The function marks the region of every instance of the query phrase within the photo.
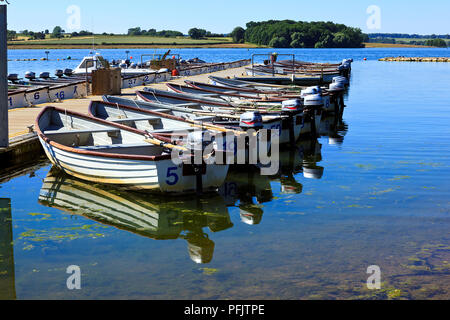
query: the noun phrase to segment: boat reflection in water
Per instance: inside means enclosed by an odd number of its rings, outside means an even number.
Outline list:
[[[277,174],[272,176],[260,175],[260,169],[256,167],[232,167],[229,172],[224,184],[219,189],[219,193],[224,197],[225,201],[228,206],[237,206],[240,210],[241,221],[247,224],[254,225],[261,223],[263,213],[263,204],[272,201],[273,197],[273,193],[271,182],[279,182],[281,186],[280,194],[300,194],[303,188],[302,184],[296,180],[295,175],[302,173],[305,178],[311,178],[320,179],[323,174],[324,168],[316,165],[322,160],[321,155],[321,146],[317,140],[298,141],[295,147],[283,150],[280,150],[280,159],[279,170]]]
[[[342,118],[331,115],[331,116],[322,117],[320,126],[318,131],[320,136],[328,137],[328,143],[331,145],[342,145],[344,138],[348,131],[348,126]]]
[[[212,260],[214,249],[214,243],[203,230],[207,226],[211,232],[217,232],[231,228],[233,224],[230,219],[227,207],[220,195],[210,195],[206,198],[175,198],[177,200],[129,191],[125,191],[102,185],[91,184],[66,175],[53,167],[46,178],[40,191],[39,202],[45,206],[57,208],[70,214],[83,216],[104,224],[108,225],[146,237],[158,240],[177,239],[185,239],[188,244],[188,251],[192,260],[197,263],[208,263]]]
[[[182,197],[172,198],[123,190],[99,184],[93,184],[67,175],[56,168],[52,168],[45,179],[40,191],[39,202],[45,206],[57,208],[72,215],[78,215],[142,236],[157,240],[182,239],[187,240],[189,257],[196,263],[207,263],[212,262],[215,245],[204,229],[208,228],[210,232],[216,233],[233,227],[227,207],[239,207],[241,222],[251,225],[257,225],[263,220],[263,204],[273,200],[272,182],[280,182],[282,194],[298,194],[302,192],[302,184],[295,179],[302,172],[304,177],[320,179],[324,169],[316,164],[321,161],[321,146],[317,140],[299,142],[295,147],[280,152],[280,164],[278,174],[271,176],[260,175],[260,168],[248,166],[238,167],[230,171],[225,182],[216,194],[210,194],[206,197]]]

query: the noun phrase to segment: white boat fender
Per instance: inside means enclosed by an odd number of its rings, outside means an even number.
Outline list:
[[[261,129],[263,126],[262,116],[260,112],[258,111],[254,111],[256,112],[247,112],[243,113],[240,117],[240,127],[245,130],[252,129]]]

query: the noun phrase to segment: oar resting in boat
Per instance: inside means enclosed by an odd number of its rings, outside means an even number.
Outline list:
[[[39,139],[47,156],[53,164],[68,174],[92,182],[110,184],[132,190],[145,190],[175,193],[203,192],[216,190],[225,180],[228,170],[228,165],[210,164],[195,165],[182,163],[181,165],[173,162],[170,150],[171,144],[164,137],[154,134],[144,134],[139,130],[117,123],[107,121],[79,113],[53,107],[45,107],[36,119],[36,128]]]

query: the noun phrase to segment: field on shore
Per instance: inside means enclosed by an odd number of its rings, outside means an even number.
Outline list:
[[[95,35],[95,37],[90,36],[78,37],[67,37],[59,39],[49,38],[38,40],[26,40],[27,37],[19,36],[17,40],[8,42],[8,49],[78,49],[91,48],[94,42],[96,48],[114,49],[115,48],[165,48],[169,47],[176,48],[256,48],[261,46],[249,43],[245,43],[241,44],[233,43],[232,38],[228,37],[207,38],[198,40],[185,37],[168,38],[164,37],[139,36],[117,35]],[[403,47],[410,48],[425,48],[426,46],[417,45],[401,44],[373,43],[365,43],[366,48],[399,48]]]
[[[379,43],[378,43],[364,43],[366,48],[431,48],[428,46],[418,45],[400,44]]]
[[[258,46],[251,44],[237,44],[232,42],[232,38],[227,37],[219,38],[192,39],[185,37],[168,38],[162,37],[140,36],[114,35],[96,35],[95,37],[89,36],[72,38],[68,37],[57,39],[48,38],[40,40],[25,40],[22,36],[17,40],[8,42],[8,48],[13,49],[54,49],[91,48],[94,42],[96,48],[120,48],[124,47],[131,48],[139,48],[177,47],[191,47],[214,48],[250,48]]]

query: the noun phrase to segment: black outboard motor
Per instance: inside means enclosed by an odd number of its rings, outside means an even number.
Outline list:
[[[30,71],[27,71],[25,74],[25,78],[29,80],[34,80],[36,77],[35,73]]]
[[[203,192],[203,179],[202,175],[206,169],[206,166],[204,162],[203,155],[205,148],[215,140],[210,136],[210,132],[206,131],[195,131],[189,133],[187,137],[187,145],[191,151],[191,160],[193,171],[196,177],[196,189],[197,195],[201,195]],[[201,163],[196,163],[196,158],[195,156],[199,151],[201,155]]]
[[[50,73],[48,72],[41,72],[39,76],[39,78],[45,79],[49,79],[50,77]]]
[[[61,78],[64,74],[63,70],[59,69],[55,71],[55,76],[59,78]]]
[[[299,99],[292,99],[290,100],[286,100],[282,102],[282,113],[288,116],[288,119],[286,119],[286,126],[288,126],[289,130],[289,140],[291,145],[294,145],[296,141],[295,131],[294,129],[295,123],[294,119],[296,116],[295,114],[300,112],[303,111],[303,105],[301,100]]]
[[[68,76],[69,77],[73,75],[73,70],[71,69],[65,69],[64,71],[64,75]]]
[[[19,79],[18,74],[9,74],[7,78],[10,81],[14,83],[18,81],[19,81]]]

